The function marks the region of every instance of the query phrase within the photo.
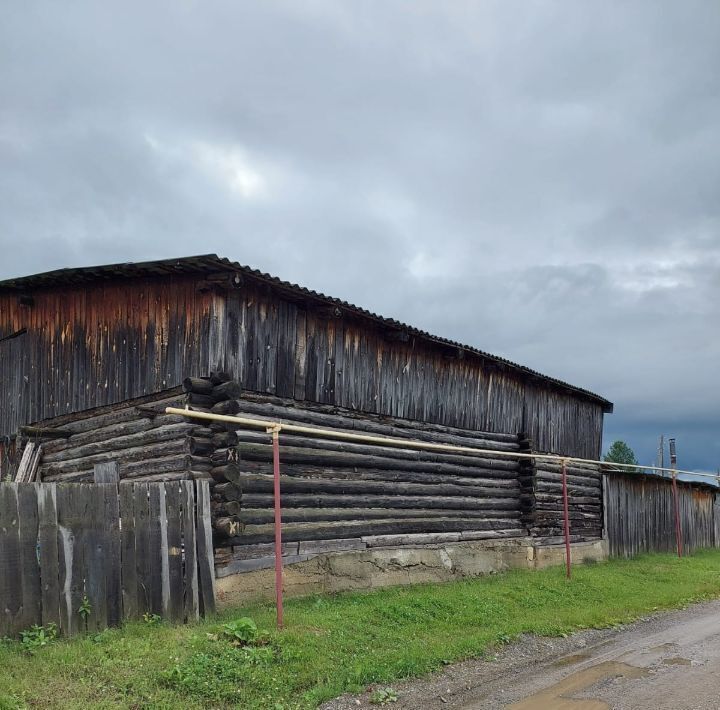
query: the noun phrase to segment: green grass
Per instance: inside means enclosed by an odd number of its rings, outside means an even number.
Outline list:
[[[285,631],[274,632],[274,609],[268,604],[232,610],[211,621],[185,627],[135,623],[91,637],[67,641],[57,640],[30,653],[17,641],[0,642],[0,709],[20,707],[95,707],[160,708],[169,707],[307,708],[347,691],[360,691],[373,682],[387,684],[399,679],[425,674],[450,662],[481,655],[525,632],[554,636],[566,634],[578,629],[606,627],[628,622],[654,610],[681,607],[692,602],[720,596],[720,551],[706,551],[680,560],[668,554],[573,568],[573,581],[565,580],[562,567],[537,572],[519,571],[449,584],[426,585],[287,601]],[[246,615],[254,618],[259,628],[270,632],[262,653],[234,647],[222,634],[222,624]]]

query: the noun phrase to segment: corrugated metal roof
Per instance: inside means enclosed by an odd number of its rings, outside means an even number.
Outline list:
[[[612,412],[613,404],[597,394],[543,374],[503,358],[480,350],[471,346],[434,335],[393,319],[384,317],[344,301],[280,279],[271,275],[213,254],[147,262],[132,262],[100,266],[63,269],[12,279],[0,281],[0,292],[22,292],[35,289],[84,284],[98,281],[145,277],[204,273],[221,270],[240,272],[245,276],[269,285],[294,296],[332,306],[373,321],[388,328],[403,331],[421,340],[455,348],[521,374],[530,379],[536,379],[578,396],[598,402],[606,412]]]

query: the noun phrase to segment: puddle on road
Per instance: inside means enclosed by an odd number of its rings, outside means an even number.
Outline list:
[[[673,657],[667,658],[661,662],[665,665],[673,665],[690,666],[692,665],[692,661],[688,659],[680,657]]]
[[[639,678],[648,675],[648,670],[619,662],[607,661],[572,674],[558,683],[517,703],[507,706],[508,710],[609,710],[609,704],[596,699],[580,698],[576,699],[571,696],[602,680],[618,677],[633,678]]]

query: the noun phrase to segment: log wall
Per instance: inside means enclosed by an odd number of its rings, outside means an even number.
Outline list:
[[[671,480],[658,477],[635,474],[610,473],[606,477],[607,531],[611,556],[629,557],[648,552],[675,552],[677,547],[672,486]],[[692,483],[678,482],[679,506],[684,549],[689,553],[695,549],[720,546],[720,503],[717,492],[710,487]]]
[[[599,465],[568,463],[566,468],[571,542],[600,539],[603,532],[603,483]],[[531,534],[547,543],[563,541],[564,533],[563,526],[564,522],[562,488],[562,469],[560,463],[543,460],[537,460],[531,473],[532,481],[533,514],[528,518],[528,526]]]
[[[282,511],[286,561],[297,561],[323,552],[379,546],[391,546],[449,541],[524,537],[527,533],[522,518],[518,460],[482,454],[450,454],[330,440],[282,431],[280,441]],[[271,439],[265,432],[244,429],[233,432],[237,439],[238,460],[233,469],[233,481],[216,484],[212,503],[218,515],[234,515],[240,526],[231,534],[216,536],[216,559],[219,575],[271,566],[273,558],[273,488]],[[238,415],[419,441],[453,444],[491,450],[520,451],[519,435],[482,432],[369,415],[329,406],[314,405],[247,393],[228,407]]]
[[[164,415],[164,408],[168,406],[184,406],[185,397],[180,391],[164,393],[74,415],[70,415],[39,423],[38,428],[58,429],[70,433],[68,437],[43,441],[39,475],[40,481],[60,483],[93,481],[95,464],[117,461],[120,480],[166,481],[208,477],[211,464],[208,456],[191,454],[188,440],[199,427],[183,417]]]
[[[40,289],[32,293],[33,305],[22,305],[16,293],[0,292],[0,436],[14,433],[19,425],[123,401],[180,385],[186,375],[202,376],[213,370],[230,372],[249,391],[375,414],[486,432],[527,432],[538,450],[596,459],[601,449],[603,402],[499,361],[426,337],[419,337],[348,308],[328,308],[327,301],[284,288],[274,288],[246,276],[240,289],[227,288],[228,273],[137,278]]]

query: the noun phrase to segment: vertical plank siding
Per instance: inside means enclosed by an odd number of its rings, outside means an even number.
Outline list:
[[[375,320],[329,308],[247,280],[241,290],[209,289],[202,277],[185,275],[91,283],[83,287],[45,288],[34,293],[34,306],[20,306],[16,294],[0,293],[0,338],[17,335],[0,341],[0,436],[14,433],[20,425],[86,409],[104,406],[178,386],[184,377],[204,375],[213,370],[227,370],[248,390],[390,416],[481,431],[527,433],[537,450],[590,458],[599,457],[603,414],[600,402],[572,393],[539,378],[532,378],[507,366],[442,343],[392,331]]]
[[[672,481],[652,476],[608,474],[606,478],[607,533],[611,556],[628,557],[647,552],[675,552],[677,543],[676,539]],[[717,493],[706,487],[678,482],[680,516],[684,549],[688,552],[701,548],[720,546],[717,524],[720,501]]]
[[[0,636],[13,636],[35,624],[54,624],[67,636],[116,625],[149,612],[175,623],[197,619],[202,610],[214,611],[213,561],[212,548],[206,541],[209,525],[208,482],[181,481],[170,483],[102,484],[80,484],[72,485],[0,483]],[[197,540],[204,540],[200,555],[196,548]],[[205,581],[198,592],[198,576]],[[89,610],[87,615],[80,613],[81,607]]]

